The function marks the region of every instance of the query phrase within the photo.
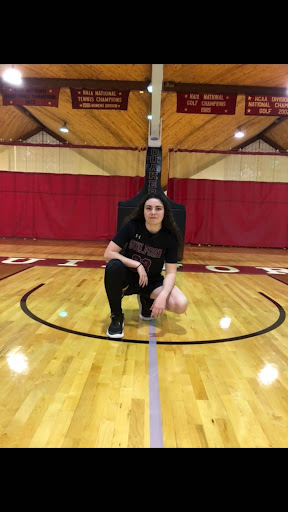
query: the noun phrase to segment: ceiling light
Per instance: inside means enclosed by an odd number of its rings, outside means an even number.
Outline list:
[[[151,93],[152,93],[153,88],[152,85],[153,84],[149,84],[147,87],[148,92]]]
[[[239,138],[241,138],[245,136],[245,135],[241,128],[238,128],[234,135],[234,137]]]
[[[148,114],[150,115],[147,115],[147,119],[150,120],[152,120],[152,114]]]
[[[19,70],[17,70],[13,67],[15,66],[13,64],[12,67],[5,70],[2,76],[3,80],[13,85],[20,85],[22,82],[22,76]]]
[[[64,133],[68,133],[69,131],[69,130],[66,125],[66,123],[65,121],[62,127],[61,126],[59,130]]]

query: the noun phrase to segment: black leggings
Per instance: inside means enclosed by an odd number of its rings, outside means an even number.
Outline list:
[[[120,260],[116,259],[111,259],[106,265],[105,272],[105,276],[104,280],[106,292],[108,299],[111,311],[115,315],[121,315],[122,313],[121,303],[122,295],[122,290],[128,285],[127,272],[127,268]]]
[[[122,309],[121,305],[123,294],[122,290],[128,286],[127,290],[124,291],[125,295],[139,294],[147,298],[149,298],[154,289],[162,285],[164,277],[161,274],[154,276],[153,281],[149,280],[148,285],[143,288],[139,286],[139,278],[138,271],[134,272],[124,265],[124,263],[118,259],[112,259],[107,264],[105,270],[105,275],[104,280],[106,292],[112,314],[117,315],[117,316],[122,314]]]

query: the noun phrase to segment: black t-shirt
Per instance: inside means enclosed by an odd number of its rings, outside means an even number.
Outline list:
[[[146,228],[144,220],[129,220],[118,232],[112,239],[113,242],[122,248],[121,254],[131,259],[138,261],[142,263],[150,280],[158,277],[162,270],[164,262],[177,264],[177,251],[178,243],[176,237],[163,227],[156,234],[149,232]],[[128,269],[135,271],[135,269]]]

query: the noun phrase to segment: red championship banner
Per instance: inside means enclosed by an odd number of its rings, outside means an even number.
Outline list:
[[[31,87],[25,88],[21,87],[14,88],[10,86],[3,86],[1,90],[3,102],[3,106],[17,106],[21,105],[32,106],[43,106],[58,107],[59,93],[60,88],[51,88]]]
[[[72,103],[72,109],[88,109],[127,110],[128,106],[128,99],[130,91],[106,90],[80,89],[76,89],[70,88]]]
[[[222,94],[200,93],[181,93],[177,92],[177,113],[207,114],[226,115],[231,115],[235,114],[237,95],[235,94]]]
[[[276,96],[260,95],[255,96],[249,95],[245,95],[245,115],[268,116],[288,116],[288,97],[284,96],[280,97]]]

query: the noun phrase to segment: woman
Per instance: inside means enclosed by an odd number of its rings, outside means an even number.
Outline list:
[[[105,250],[104,257],[108,262],[105,269],[105,287],[111,311],[111,323],[106,334],[110,338],[123,338],[124,317],[121,306],[121,302],[124,295],[138,294],[139,309],[139,315],[142,320],[149,320],[161,316],[165,310],[181,314],[186,311],[188,304],[186,297],[175,284],[177,268],[177,261],[179,254],[182,254],[183,241],[179,230],[175,222],[166,197],[158,194],[148,194],[141,202],[129,219],[113,238]],[[165,279],[161,273],[165,261]]]

